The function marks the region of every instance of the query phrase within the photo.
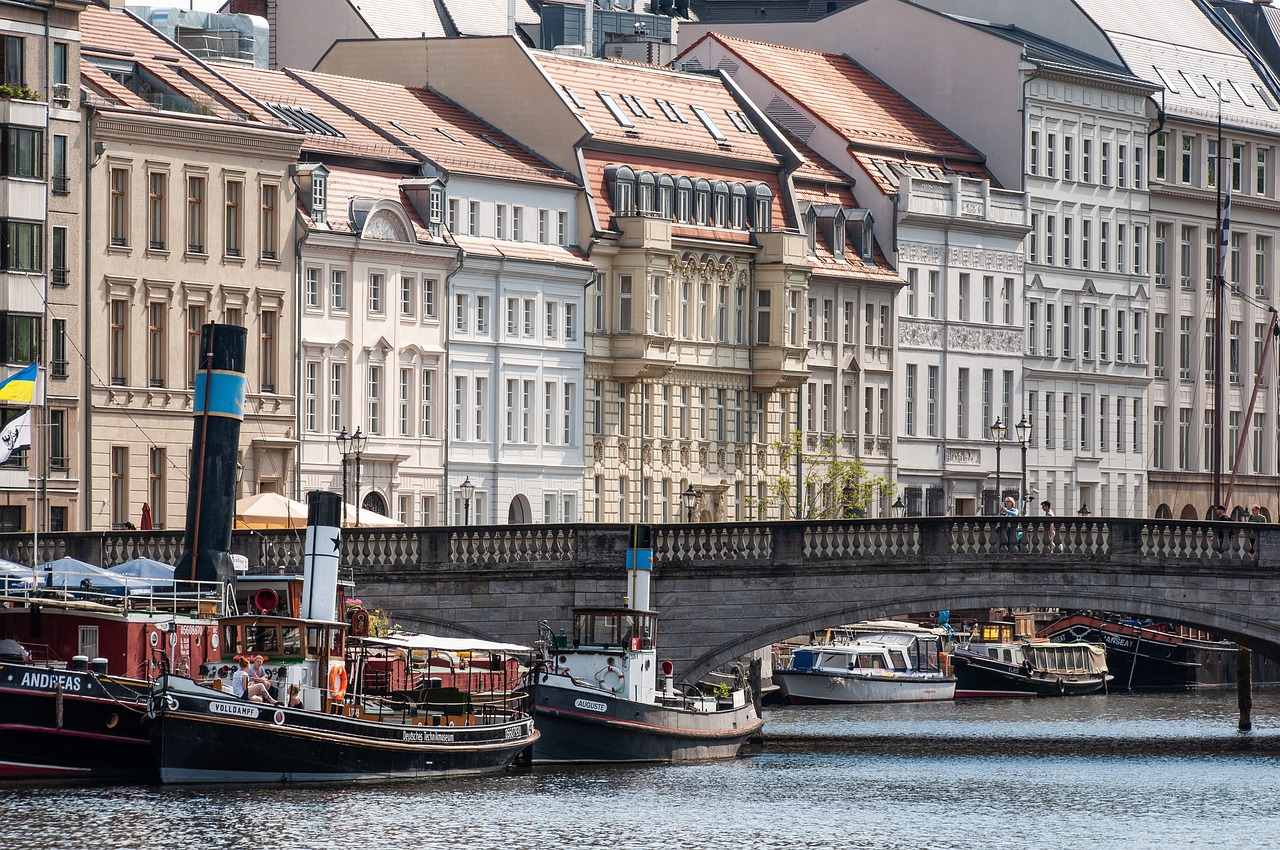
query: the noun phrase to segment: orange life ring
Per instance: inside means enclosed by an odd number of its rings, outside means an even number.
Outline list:
[[[266,614],[275,611],[279,603],[279,597],[275,590],[268,588],[262,588],[255,594],[253,602],[260,613]]]
[[[342,700],[345,696],[347,688],[347,674],[344,666],[336,666],[330,669],[329,680],[329,691],[332,698],[336,700]]]

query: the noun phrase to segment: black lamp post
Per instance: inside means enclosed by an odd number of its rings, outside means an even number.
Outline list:
[[[1085,517],[1090,515],[1090,511],[1086,503],[1080,506],[1078,510],[1079,517]]]
[[[1032,431],[1032,423],[1028,421],[1024,414],[1014,429],[1021,448],[1022,473],[1021,488],[1021,512],[1023,516],[1028,515],[1028,503],[1029,495],[1027,485],[1027,450]]]
[[[352,448],[355,460],[355,503],[356,509],[355,526],[360,528],[361,492],[360,480],[361,476],[361,455],[366,447],[368,438],[358,426],[355,432],[351,437]]]
[[[901,496],[899,495],[891,506],[891,511],[892,509],[895,518],[901,518],[905,516],[906,507],[902,500]]]
[[[687,522],[693,522],[694,510],[701,495],[690,483],[687,489],[682,493],[682,497],[686,511],[686,516]]]
[[[471,503],[475,490],[475,486],[467,476],[464,481],[460,486],[460,491],[463,499],[464,513],[464,525],[470,525],[470,515]]]
[[[346,507],[348,500],[348,448],[351,438],[345,426],[334,437],[341,455],[342,475],[342,524],[346,526]]]
[[[1001,449],[1007,433],[1007,429],[999,416],[990,427],[991,435],[996,447],[996,512],[998,513],[1002,505],[1001,484]]]

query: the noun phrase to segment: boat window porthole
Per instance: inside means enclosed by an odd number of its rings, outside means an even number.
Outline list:
[[[108,716],[106,723],[106,727],[109,729],[114,729],[119,721],[119,716],[115,713],[113,713]]]

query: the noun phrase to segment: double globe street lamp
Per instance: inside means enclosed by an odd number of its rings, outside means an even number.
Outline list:
[[[341,430],[334,438],[342,457],[342,523],[346,525],[346,507],[349,500],[348,493],[348,459],[354,455],[355,465],[356,511],[355,525],[359,528],[360,458],[367,444],[368,438],[358,426],[354,433],[349,433],[344,425]]]
[[[1007,428],[998,416],[995,421],[990,427],[990,432],[996,448],[995,512],[999,513],[1002,506],[1001,481],[1001,450],[1007,435]]]

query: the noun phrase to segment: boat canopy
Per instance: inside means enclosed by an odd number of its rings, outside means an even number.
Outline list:
[[[530,647],[516,644],[496,642],[472,638],[450,638],[432,635],[408,633],[398,633],[383,637],[373,637],[353,638],[350,642],[376,646],[383,646],[407,650],[439,650],[449,652],[495,652],[528,653],[533,652]]]

